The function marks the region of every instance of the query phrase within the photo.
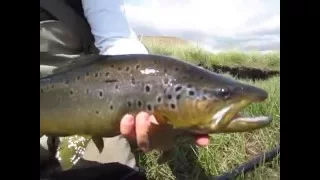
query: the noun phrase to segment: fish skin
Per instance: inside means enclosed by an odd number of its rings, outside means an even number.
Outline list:
[[[101,137],[112,137],[120,134],[120,120],[126,114],[136,114],[142,110],[154,114],[160,126],[167,126],[172,129],[177,129],[173,132],[196,130],[190,133],[211,133],[228,132],[228,126],[236,112],[252,102],[261,101],[267,98],[267,93],[263,90],[211,72],[193,65],[189,63],[172,58],[158,55],[123,55],[111,56],[95,55],[81,56],[83,60],[69,66],[59,69],[53,74],[40,79],[40,134],[55,136],[90,135],[95,138]],[[212,116],[227,105],[233,105],[234,112],[227,113],[225,118],[213,125]],[[271,119],[260,124],[254,124],[250,129],[240,128],[246,131],[264,127],[270,123]],[[158,130],[154,128],[150,133],[156,134]],[[232,125],[232,132],[237,132],[236,128]]]

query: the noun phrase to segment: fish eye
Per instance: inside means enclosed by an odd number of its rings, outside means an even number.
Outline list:
[[[216,88],[214,92],[215,96],[222,98],[226,98],[226,99],[230,97],[231,96],[231,92],[229,88]]]

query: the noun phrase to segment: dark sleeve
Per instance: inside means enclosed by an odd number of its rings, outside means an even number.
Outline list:
[[[116,180],[147,180],[146,176],[141,172],[135,170],[125,165],[123,165],[119,163],[106,163],[108,164],[104,164],[83,168],[73,169],[61,172],[56,173],[44,178],[40,178],[40,180],[105,180],[109,179]]]

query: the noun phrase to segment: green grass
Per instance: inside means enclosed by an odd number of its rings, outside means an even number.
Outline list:
[[[205,148],[200,148],[195,146],[190,143],[190,140],[180,139],[175,148],[174,157],[167,163],[160,165],[156,162],[159,156],[159,152],[153,151],[144,155],[140,156],[139,164],[146,169],[148,177],[151,179],[165,179],[172,180],[177,178],[182,179],[205,179],[205,177],[215,176],[230,170],[238,165],[263,152],[271,149],[277,145],[280,141],[280,77],[274,77],[268,80],[256,82],[257,83],[248,82],[269,91],[269,99],[263,103],[253,104],[245,109],[244,113],[252,115],[269,115],[273,116],[273,122],[269,127],[249,133],[219,134],[211,135],[211,144]],[[279,158],[275,158],[271,163],[264,164],[252,173],[249,173],[238,179],[261,179],[265,180],[270,179],[280,179],[280,162]]]
[[[254,51],[246,53],[239,51],[233,50],[235,51],[222,52],[214,54],[199,48],[190,45],[184,44],[165,44],[154,42],[149,40],[147,41],[143,42],[150,52],[154,54],[158,54],[170,56],[175,57],[186,60],[192,63],[202,63],[207,66],[216,65],[222,65],[231,67],[242,66],[250,67],[255,68],[275,70],[280,70],[280,52],[272,52],[264,54],[259,53]]]

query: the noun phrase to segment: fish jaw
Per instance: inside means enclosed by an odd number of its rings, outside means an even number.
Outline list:
[[[272,121],[272,117],[266,116],[246,117],[239,115],[239,111],[251,103],[241,102],[240,101],[240,105],[236,104],[232,104],[222,109],[215,114],[213,115],[212,120],[211,126],[209,131],[212,132],[242,132],[249,131],[262,128],[268,125]]]
[[[268,125],[272,122],[272,116],[265,116],[247,117],[240,115],[240,111],[252,103],[256,103],[261,102],[265,100],[266,96],[263,98],[246,98],[239,101],[236,101],[225,106],[212,115],[211,122],[201,126],[195,126],[189,129],[190,132],[197,134],[225,133],[238,132],[245,132],[254,130],[266,127]]]
[[[239,83],[237,88],[236,92],[234,92],[235,96],[229,105],[221,109],[216,113],[212,117],[212,122],[211,127],[212,131],[217,130],[215,131],[228,132],[241,132],[248,131],[265,127],[267,125],[272,122],[272,117],[265,116],[251,117],[245,117],[240,115],[239,112],[249,105],[253,103],[257,103],[262,102],[268,98],[268,93],[262,89],[250,85]]]
[[[245,132],[252,131],[257,129],[264,128],[272,122],[272,116],[264,116],[246,117],[239,114],[240,108],[235,104],[231,104],[223,108],[213,115],[210,120],[208,116],[199,114],[199,117],[192,119],[189,117],[180,116],[181,118],[180,123],[183,119],[187,121],[183,124],[176,124],[172,121],[167,120],[166,122],[172,124],[174,129],[190,132],[193,134],[199,134],[197,135],[207,134],[222,133]],[[193,122],[189,123],[186,122]]]

